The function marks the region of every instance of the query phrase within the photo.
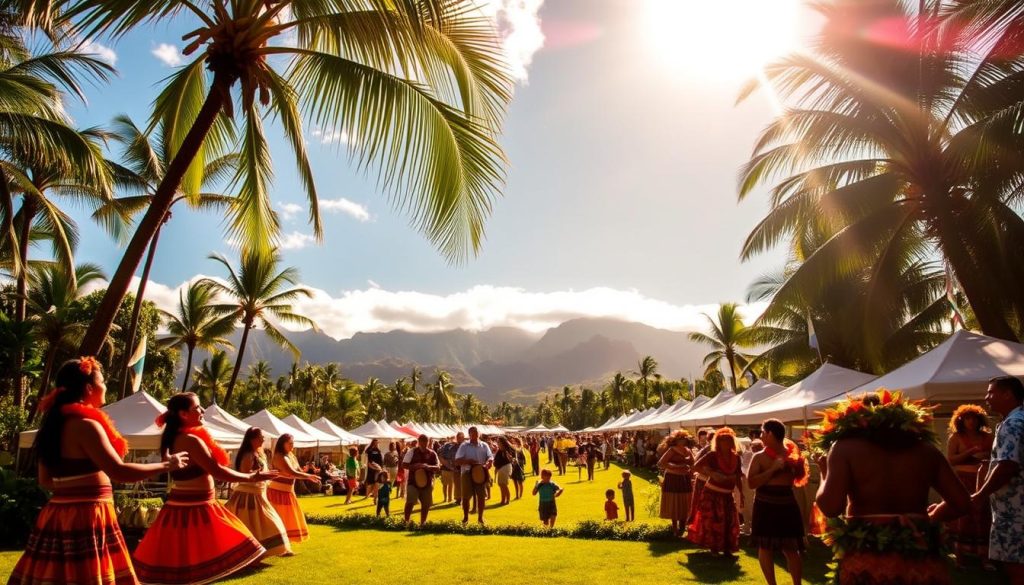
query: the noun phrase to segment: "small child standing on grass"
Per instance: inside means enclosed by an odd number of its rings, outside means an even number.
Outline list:
[[[606,500],[605,504],[606,520],[618,520],[618,506],[615,500],[615,491],[609,488],[606,492]]]
[[[355,491],[358,489],[358,478],[360,465],[358,459],[358,450],[354,447],[349,449],[349,454],[346,460],[345,465],[347,485],[347,496],[344,503],[349,504]]]
[[[557,514],[556,498],[562,495],[564,491],[559,485],[551,481],[552,473],[548,468],[541,471],[541,479],[536,483],[531,493],[539,496],[539,513],[540,519],[546,527],[554,527]]]
[[[635,505],[633,492],[633,488],[631,480],[631,473],[628,471],[623,471],[622,476],[622,481],[618,484],[618,488],[622,491],[622,498],[625,517],[626,522],[635,520]]]
[[[376,515],[379,517],[383,509],[385,517],[390,515],[389,507],[390,501],[390,495],[392,488],[390,481],[390,474],[386,471],[379,473],[379,483],[377,495],[377,500]]]

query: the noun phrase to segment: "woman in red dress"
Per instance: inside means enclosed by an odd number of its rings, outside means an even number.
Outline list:
[[[164,506],[134,553],[134,562],[141,582],[152,584],[205,584],[230,575],[262,557],[266,551],[239,519],[215,499],[214,480],[233,482],[261,482],[277,476],[271,472],[238,473],[230,468],[226,452],[216,443],[203,426],[203,410],[196,395],[191,392],[174,395],[168,402],[166,412],[157,419],[157,424],[164,426],[160,449],[186,451],[191,459],[190,467],[171,473],[174,483]]]
[[[734,431],[726,426],[716,431],[711,442],[711,450],[697,460],[693,468],[708,477],[692,523],[689,527],[688,539],[699,546],[709,549],[713,554],[721,553],[729,557],[739,550],[739,520],[738,511],[733,495],[742,478]]]
[[[121,459],[127,451],[127,443],[100,408],[104,401],[106,388],[100,366],[93,357],[69,360],[58,371],[55,381],[57,388],[41,401],[42,421],[35,444],[40,463],[38,468],[40,484],[54,494],[40,513],[25,550],[8,580],[8,584],[35,585],[64,583],[132,585],[138,583],[124,540],[116,519],[111,481],[135,482],[160,473],[182,469],[188,462],[188,455],[183,453],[168,456],[165,462],[156,464],[127,464]]]

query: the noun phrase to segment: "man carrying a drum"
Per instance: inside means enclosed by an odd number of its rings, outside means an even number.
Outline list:
[[[417,439],[417,446],[407,451],[403,459],[403,465],[407,473],[406,502],[404,508],[404,519],[407,524],[410,520],[415,503],[420,502],[420,526],[425,523],[430,508],[432,504],[432,494],[435,476],[440,472],[440,466],[437,454],[432,450],[428,448],[428,437],[422,433]]]
[[[486,443],[479,440],[479,435],[477,427],[470,427],[468,431],[469,435],[469,441],[462,443],[457,450],[455,458],[455,464],[461,467],[462,506],[464,514],[463,523],[468,522],[470,505],[475,500],[479,523],[484,523],[485,495],[489,472],[493,462],[493,455],[491,449]]]

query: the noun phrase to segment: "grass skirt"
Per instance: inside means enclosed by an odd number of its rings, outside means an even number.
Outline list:
[[[693,522],[689,526],[687,538],[696,545],[714,552],[723,552],[731,553],[739,551],[739,520],[738,513],[732,492],[721,492],[706,485],[697,504]]]
[[[665,474],[662,486],[660,509],[660,518],[676,521],[685,521],[689,514],[691,505],[692,479],[691,475],[675,474]]]
[[[980,510],[972,508],[968,514],[951,523],[950,527],[954,538],[956,554],[961,555],[967,554],[975,555],[984,559],[988,559],[988,549],[991,527],[991,509],[986,506]],[[956,474],[969,493],[974,493],[978,486],[978,470],[968,472],[957,468]]]
[[[9,577],[8,584],[31,585],[74,583],[129,585],[138,583],[122,533],[117,523],[111,485],[95,485],[70,488],[57,488],[52,498],[40,512],[24,552]]]
[[[134,561],[140,580],[148,584],[204,584],[220,579],[245,567],[262,557],[266,551],[239,519],[229,512],[214,498],[214,491],[172,490],[167,501],[134,553]]]
[[[308,539],[308,529],[306,521],[293,490],[293,486],[279,481],[271,481],[267,490],[268,499],[286,527],[287,535],[291,543],[299,543]]]
[[[270,503],[264,485],[243,483],[235,486],[229,499],[225,506],[228,511],[237,516],[267,551],[265,556],[280,556],[291,552],[287,530],[279,515]]]
[[[861,551],[846,554],[838,563],[838,584],[843,585],[949,585],[951,581],[948,563],[944,558],[909,558],[896,553],[880,553]]]

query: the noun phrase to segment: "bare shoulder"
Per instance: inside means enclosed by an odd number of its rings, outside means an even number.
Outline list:
[[[754,466],[761,467],[768,458],[766,451],[762,451],[754,454],[751,460],[751,466],[754,467]]]

